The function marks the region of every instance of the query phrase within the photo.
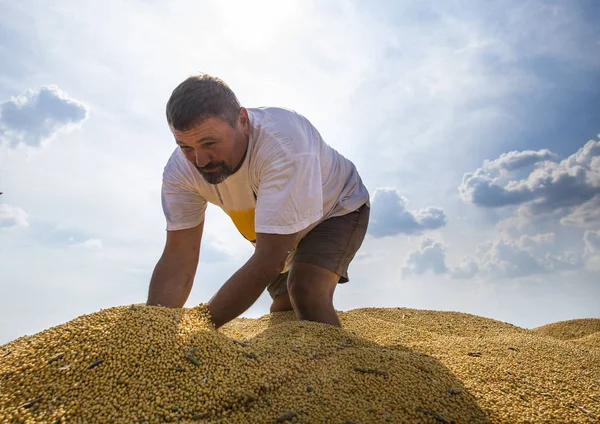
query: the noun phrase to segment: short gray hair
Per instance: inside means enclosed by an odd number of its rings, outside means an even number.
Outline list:
[[[220,118],[234,127],[238,117],[241,106],[236,96],[226,83],[220,79],[206,74],[202,74],[189,77],[174,89],[166,105],[166,115],[169,125],[174,129],[181,131],[187,131],[205,119],[212,117]]]

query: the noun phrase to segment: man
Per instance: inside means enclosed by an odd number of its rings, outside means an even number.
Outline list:
[[[267,288],[273,300],[270,311],[294,310],[298,319],[315,321],[342,327],[333,305],[333,295],[337,284],[348,281],[347,269],[366,233],[369,216],[369,195],[354,165],[324,142],[318,132],[306,118],[290,110],[279,108],[243,108],[230,88],[220,79],[204,74],[186,79],[173,92],[166,106],[167,119],[178,146],[168,161],[163,174],[162,203],[167,222],[166,246],[151,278],[147,304],[182,308],[191,290],[198,263],[207,201],[219,206],[230,216],[240,233],[256,246],[254,254],[217,292],[207,304],[214,324],[218,328],[246,311]]]

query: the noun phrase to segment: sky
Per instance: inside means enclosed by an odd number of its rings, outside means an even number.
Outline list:
[[[600,4],[593,0],[537,1],[309,1],[103,1],[0,1],[0,345],[104,308],[145,302],[151,274],[164,248],[166,224],[160,201],[162,171],[175,145],[163,113],[172,90],[187,77],[202,72],[223,78],[246,107],[279,106],[295,110],[309,119],[327,142],[355,164],[372,197],[369,231],[349,270],[350,282],[337,287],[333,305],[339,310],[372,307],[403,307],[471,313],[529,328],[567,319],[600,317],[600,31]],[[206,301],[253,253],[224,212],[211,205],[207,213],[198,271],[186,308]],[[242,316],[255,317],[268,313],[271,298],[266,293]]]

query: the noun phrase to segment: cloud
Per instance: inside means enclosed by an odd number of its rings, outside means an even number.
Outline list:
[[[589,230],[584,232],[583,240],[585,248],[584,247],[584,252],[586,263],[587,268],[593,272],[597,275],[600,270],[600,230]]]
[[[558,254],[552,252],[556,237],[554,233],[546,233],[535,235],[522,235],[516,238],[503,237],[499,240],[486,242],[479,245],[474,256],[467,256],[463,259],[461,264],[451,271],[453,278],[472,278],[478,273],[491,279],[504,278],[516,278],[545,273],[579,269],[585,264],[581,253],[573,250],[566,250]]]
[[[477,260],[469,256],[465,256],[459,265],[451,270],[451,274],[453,278],[460,279],[468,279],[472,278],[477,274],[479,270],[479,266]]]
[[[481,168],[472,173],[468,173],[463,176],[462,184],[459,187],[460,197],[465,201],[481,207],[501,207],[509,205],[517,205],[533,199],[530,193],[513,190],[507,190],[503,185],[499,178],[493,178],[486,169]]]
[[[19,207],[13,206],[6,204],[0,204],[0,228],[21,227],[29,227],[28,218],[28,214],[24,210]]]
[[[447,217],[445,213],[442,209],[435,207],[429,207],[416,211],[410,211],[406,209],[407,199],[399,194],[398,190],[387,188],[379,188],[374,191],[371,203],[372,204],[369,228],[369,233],[375,237],[381,237],[395,235],[400,233],[411,234],[419,234],[427,230],[431,230],[440,228],[446,225]]]
[[[50,84],[50,86],[44,86],[37,90],[28,90],[24,93],[5,102],[0,104],[0,141],[14,147],[23,144],[35,147],[39,147],[56,136],[60,132],[68,132],[81,125],[88,115],[88,108],[80,102],[71,98],[57,87]]]
[[[597,228],[600,223],[600,195],[596,195],[596,196],[579,206],[574,208],[570,214],[560,219],[561,225],[583,228]]]
[[[480,264],[479,268],[488,274],[500,277],[519,277],[542,272],[544,268],[540,261],[530,249],[524,248],[520,242],[524,236],[517,240],[500,240],[495,242],[482,245],[480,249],[481,254]]]
[[[103,240],[95,238],[91,238],[93,239],[89,239],[82,243],[82,246],[89,249],[102,249],[103,245],[102,241]]]
[[[103,248],[103,243],[101,239],[95,238],[92,238],[80,243],[73,244],[69,247],[78,248],[83,248],[93,250],[99,250]],[[75,239],[71,237],[68,241],[72,241]]]
[[[503,169],[509,171],[513,171],[525,167],[530,166],[543,161],[553,161],[557,160],[558,156],[546,149],[536,151],[529,150],[523,151],[512,151],[507,153],[503,153],[499,158],[492,161],[485,161],[484,168],[491,169]]]
[[[600,223],[600,217],[595,206],[599,201],[597,197],[600,193],[600,141],[591,140],[575,153],[558,163],[547,160],[555,157],[547,150],[519,152],[512,152],[486,164],[472,173],[464,174],[462,183],[458,189],[461,197],[464,201],[478,206],[495,208],[511,205],[522,205],[522,213],[530,216],[547,213],[558,213],[566,219],[562,222],[572,225],[590,225]],[[495,175],[494,169],[514,170],[535,163],[534,169],[523,179],[511,179],[510,175],[504,176]]]
[[[585,251],[586,255],[600,255],[600,230],[595,231],[585,231],[583,239],[585,246]]]
[[[428,237],[424,237],[421,242],[420,249],[411,253],[409,255],[405,265],[402,269],[402,273],[404,276],[415,275],[420,275],[430,271],[436,274],[445,274],[448,270],[445,264],[445,248],[443,244]]]

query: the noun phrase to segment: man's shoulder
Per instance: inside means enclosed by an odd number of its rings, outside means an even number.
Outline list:
[[[298,112],[290,108],[278,106],[261,106],[259,107],[247,108],[248,111],[257,114],[272,116],[289,116],[293,115],[298,116],[299,114]]]
[[[292,109],[281,107],[260,107],[248,109],[250,116],[251,124],[254,130],[254,135],[259,143],[263,141],[275,138],[283,140],[288,138],[292,139],[305,137],[313,133],[313,126],[304,116]]]
[[[272,106],[268,107],[247,108],[247,109],[251,117],[252,125],[256,127],[276,127],[290,125],[302,125],[307,123],[308,121],[303,115],[292,109],[283,107],[277,107]]]
[[[176,147],[173,151],[166,163],[165,168],[180,168],[182,164],[184,164],[185,163],[181,160],[185,158],[179,147]]]
[[[186,159],[183,153],[179,147],[176,147],[167,161],[163,169],[163,179],[180,178],[184,176],[188,179],[193,179],[194,174],[191,163]]]

